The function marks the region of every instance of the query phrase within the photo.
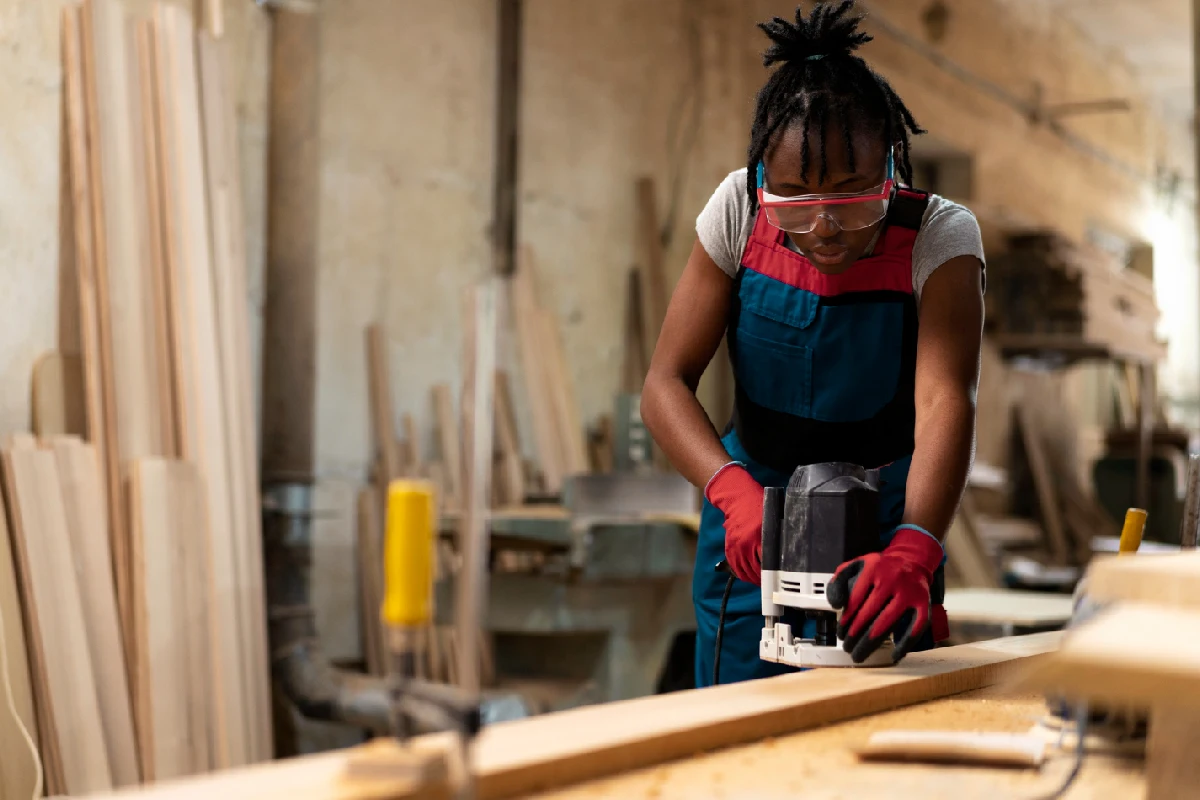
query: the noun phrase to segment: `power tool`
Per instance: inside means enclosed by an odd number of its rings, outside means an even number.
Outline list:
[[[892,641],[885,641],[862,664],[855,664],[836,635],[838,617],[824,593],[837,568],[843,563],[880,550],[879,496],[880,472],[847,463],[823,463],[796,467],[786,488],[765,487],[762,532],[761,601],[765,623],[760,644],[761,659],[801,667],[842,667],[892,665]],[[791,624],[780,621],[787,608],[803,610],[807,619],[816,621],[814,638],[795,637]]]

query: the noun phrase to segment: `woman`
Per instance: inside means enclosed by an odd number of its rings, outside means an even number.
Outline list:
[[[859,662],[893,633],[897,660],[910,650],[928,649],[948,634],[941,599],[942,543],[961,497],[973,454],[975,402],[983,318],[983,253],[978,224],[967,208],[901,185],[910,183],[909,137],[923,132],[895,91],[854,52],[872,38],[860,30],[853,0],[817,4],[807,16],[798,8],[794,24],[778,17],[760,26],[771,40],[763,64],[780,64],[758,94],[746,167],[727,176],[698,218],[696,243],[672,299],[643,390],[642,415],[659,446],[705,496],[693,584],[697,626],[696,685],[711,684],[719,608],[726,580],[713,566],[726,559],[735,579],[724,620],[721,683],[765,677],[788,669],[757,658],[763,622],[759,587],[763,486],[784,486],[796,465],[836,461],[881,469],[880,552],[840,566],[832,583],[846,596],[838,633]],[[726,333],[735,377],[735,410],[724,436],[718,434],[694,395],[700,378]]]

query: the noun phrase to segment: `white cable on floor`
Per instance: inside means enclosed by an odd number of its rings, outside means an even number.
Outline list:
[[[30,750],[36,770],[36,781],[31,800],[37,800],[42,796],[43,778],[43,772],[41,760],[36,744],[17,711],[11,683],[7,665],[7,649],[2,615],[0,615],[0,676],[3,680],[8,707]]]

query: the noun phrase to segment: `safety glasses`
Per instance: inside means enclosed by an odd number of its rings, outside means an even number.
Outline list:
[[[761,207],[772,225],[785,231],[802,234],[811,233],[823,218],[844,231],[854,231],[870,227],[885,217],[894,187],[894,166],[892,154],[888,153],[886,178],[882,184],[862,192],[806,195],[791,197],[773,195],[765,191],[764,166],[760,160],[757,170],[758,200]]]

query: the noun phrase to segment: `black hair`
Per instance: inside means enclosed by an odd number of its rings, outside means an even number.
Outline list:
[[[780,17],[758,25],[773,42],[763,55],[764,66],[781,63],[758,93],[748,152],[747,188],[752,211],[757,208],[755,172],[775,133],[798,121],[802,126],[801,169],[807,174],[811,157],[808,135],[811,126],[816,126],[819,141],[818,182],[828,175],[825,132],[832,118],[839,121],[850,159],[850,169],[855,169],[851,138],[854,127],[881,127],[886,146],[898,148],[897,168],[904,183],[911,184],[912,171],[909,153],[909,136],[925,133],[891,85],[853,51],[874,38],[858,28],[865,15],[855,14],[855,0],[843,0],[837,3],[817,2],[806,19],[801,5],[797,7],[794,24]]]

